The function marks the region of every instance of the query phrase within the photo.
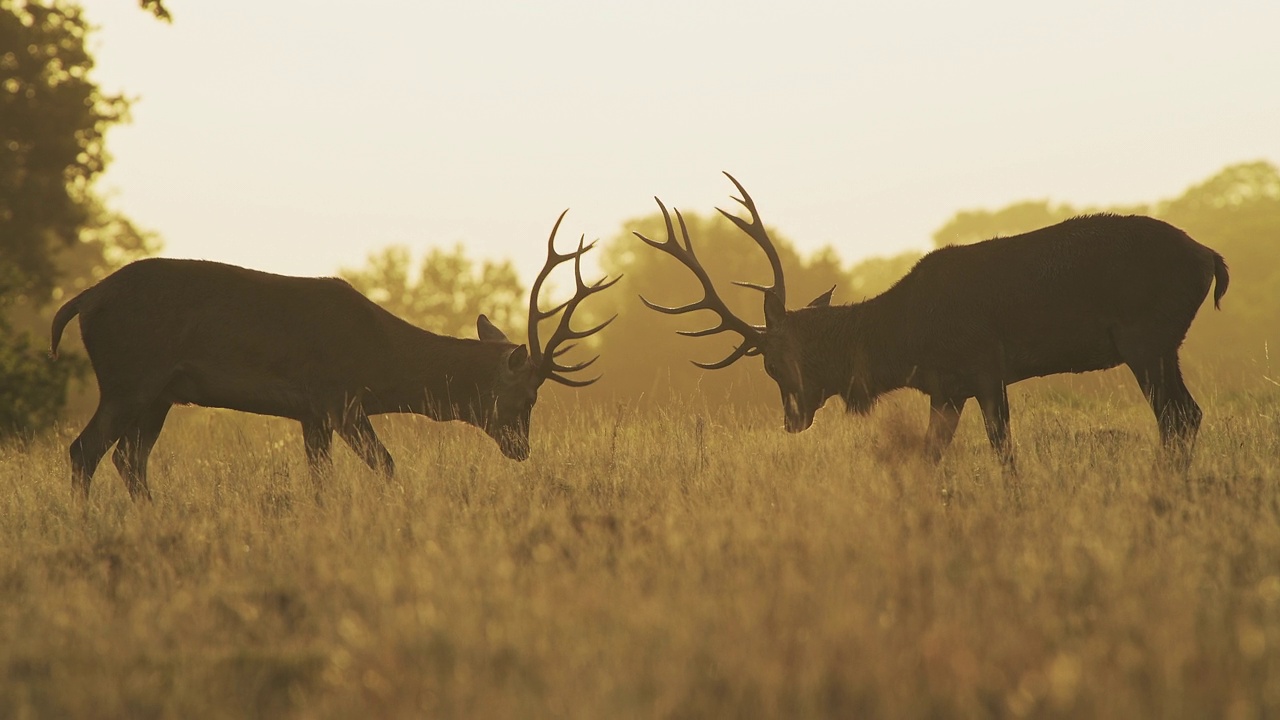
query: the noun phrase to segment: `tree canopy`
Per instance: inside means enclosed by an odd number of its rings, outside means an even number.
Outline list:
[[[438,333],[460,337],[474,337],[477,315],[484,313],[498,327],[515,339],[524,332],[527,314],[525,292],[510,261],[473,261],[460,243],[451,250],[431,248],[416,267],[409,249],[403,246],[391,246],[370,255],[365,268],[343,270],[340,274],[358,290],[396,315],[423,328]]]
[[[84,364],[73,361],[50,363],[39,343],[29,340],[25,331],[40,324],[42,310],[57,296],[86,285],[115,266],[150,249],[150,239],[126,218],[110,209],[94,191],[94,182],[110,162],[104,139],[109,128],[128,119],[128,102],[123,96],[104,94],[92,78],[94,61],[85,44],[91,28],[75,3],[0,0],[0,233],[5,239],[0,245],[0,403],[6,408],[0,419],[0,436],[30,432],[50,423],[64,402],[67,382]],[[153,1],[141,4],[159,16],[165,16],[163,4]]]

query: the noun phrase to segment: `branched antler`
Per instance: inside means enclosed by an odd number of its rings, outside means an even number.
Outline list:
[[[702,330],[688,331],[677,331],[682,335],[693,337],[704,337],[728,331],[738,332],[744,339],[726,358],[714,363],[693,362],[699,367],[706,369],[717,369],[726,367],[742,357],[758,354],[760,350],[759,344],[763,337],[763,328],[749,324],[732,313],[717,293],[709,276],[697,258],[683,218],[679,211],[675,211],[681,234],[676,236],[670,214],[661,200],[654,197],[663,215],[667,237],[662,243],[651,239],[638,232],[633,233],[643,242],[673,257],[690,270],[701,283],[704,293],[703,299],[685,305],[672,307],[658,305],[641,296],[641,300],[648,307],[663,314],[676,315],[702,310],[711,310],[719,316],[720,322],[716,325]],[[730,218],[741,223],[740,219],[729,214]]]
[[[743,186],[728,172],[723,173],[735,185],[742,198],[732,198],[745,207],[752,217],[750,222],[719,208],[717,210],[753,239],[766,254],[774,274],[774,284],[769,286],[743,281],[735,281],[734,284],[766,292],[772,290],[785,305],[786,296],[783,269],[779,255],[760,218],[754,202]]]
[[[600,376],[586,380],[576,380],[565,377],[561,374],[580,371],[594,363],[599,357],[571,365],[561,365],[555,359],[575,348],[576,342],[561,348],[563,342],[583,339],[597,333],[616,319],[617,315],[587,330],[574,330],[571,326],[572,315],[583,300],[610,287],[620,280],[621,276],[610,280],[606,277],[590,285],[584,283],[581,273],[581,256],[594,247],[595,242],[584,244],[585,237],[580,238],[577,250],[567,253],[558,253],[555,249],[555,236],[567,210],[555,222],[548,241],[548,256],[543,268],[534,281],[530,294],[528,329],[530,361],[541,377],[572,387],[582,387],[594,383]],[[540,310],[538,300],[542,285],[553,269],[568,260],[574,260],[575,293],[572,298],[547,311]],[[558,325],[546,345],[542,346],[539,339],[538,323],[562,312]]]

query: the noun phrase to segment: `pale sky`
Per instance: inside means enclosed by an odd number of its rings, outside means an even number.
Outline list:
[[[1259,159],[1280,162],[1280,2],[1213,0],[1151,2],[859,2],[649,1],[431,2],[276,0],[260,3],[168,1],[174,24],[157,22],[130,0],[84,0],[103,88],[137,97],[131,125],[112,130],[107,147],[116,159],[99,185],[134,222],[163,236],[165,256],[207,258],[294,275],[323,275],[362,265],[369,252],[393,243],[424,249],[463,242],[474,257],[513,257],[527,282],[542,260],[546,235],[559,212],[569,206],[562,240],[613,236],[626,219],[654,212],[653,195],[688,211],[731,206],[727,169],[751,191],[767,221],[808,251],[831,244],[846,261],[928,246],[930,235],[957,210],[1042,198],[1082,205],[1149,201],[1173,196],[1228,164]]]

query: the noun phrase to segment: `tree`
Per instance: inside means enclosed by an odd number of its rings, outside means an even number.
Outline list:
[[[923,255],[919,252],[909,251],[885,258],[875,257],[866,259],[856,264],[850,271],[850,285],[854,295],[848,301],[859,301],[873,297],[885,291],[910,271]]]
[[[0,267],[7,269],[0,281],[0,295],[48,293],[57,275],[53,261],[57,252],[74,244],[90,220],[91,182],[108,161],[103,142],[107,128],[125,118],[128,104],[121,96],[104,96],[88,76],[94,64],[84,45],[88,27],[78,7],[61,4],[46,6],[12,0],[0,0],[0,65],[4,73],[0,89],[0,142],[5,151],[0,157],[0,222],[4,223],[6,243],[0,244]]]
[[[139,0],[139,6],[143,9],[151,13],[158,19],[168,22],[172,19],[162,0]]]
[[[996,211],[978,210],[960,211],[932,236],[936,247],[970,244],[997,237],[1019,234],[1058,223],[1069,218],[1088,213],[1105,212],[1121,214],[1150,214],[1152,209],[1146,205],[1111,206],[1100,208],[1080,208],[1067,204],[1053,205],[1046,200],[1016,202]]]
[[[105,134],[112,125],[127,120],[128,102],[121,96],[104,95],[90,76],[94,64],[85,43],[90,29],[78,5],[56,1],[47,3],[0,0],[0,234],[5,239],[0,245],[0,394],[7,410],[0,422],[0,434],[29,433],[49,424],[65,401],[66,382],[84,363],[64,362],[52,367],[41,349],[16,328],[29,324],[64,289],[80,287],[112,265],[149,249],[148,238],[123,217],[107,208],[94,192],[94,181],[110,160],[105,148]],[[166,14],[161,2],[143,0],[142,5],[158,15]]]
[[[367,267],[359,270],[343,269],[340,274],[358,290],[394,314],[427,330],[453,336],[474,337],[477,314],[485,313],[495,325],[514,338],[520,336],[526,325],[527,307],[523,288],[510,261],[483,261],[478,264],[467,257],[460,243],[451,250],[435,248],[429,251],[415,271],[409,250],[402,246],[391,246],[369,256]]]
[[[995,211],[979,210],[960,211],[932,236],[936,247],[971,244],[995,237],[1018,234],[1057,223],[1081,213],[1068,204],[1053,206],[1047,200],[1017,202]]]
[[[28,334],[7,334],[0,326],[0,438],[28,435],[38,429],[50,426],[56,421],[65,402],[67,384],[72,378],[85,373],[87,364],[81,357],[71,356],[57,363],[50,362],[44,347],[33,347]]]

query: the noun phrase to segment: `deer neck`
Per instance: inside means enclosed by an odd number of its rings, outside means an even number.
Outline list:
[[[412,412],[440,420],[469,420],[481,409],[492,394],[498,366],[512,346],[506,344],[438,335],[413,327],[411,332],[402,334],[393,345],[379,377],[371,378],[366,408],[372,414],[383,412]]]
[[[850,412],[861,414],[868,413],[881,395],[910,384],[910,365],[902,360],[905,354],[904,334],[909,331],[893,320],[893,313],[881,296],[856,304],[817,309],[815,342],[819,344],[818,356],[829,359],[824,385],[830,393],[840,395]]]

